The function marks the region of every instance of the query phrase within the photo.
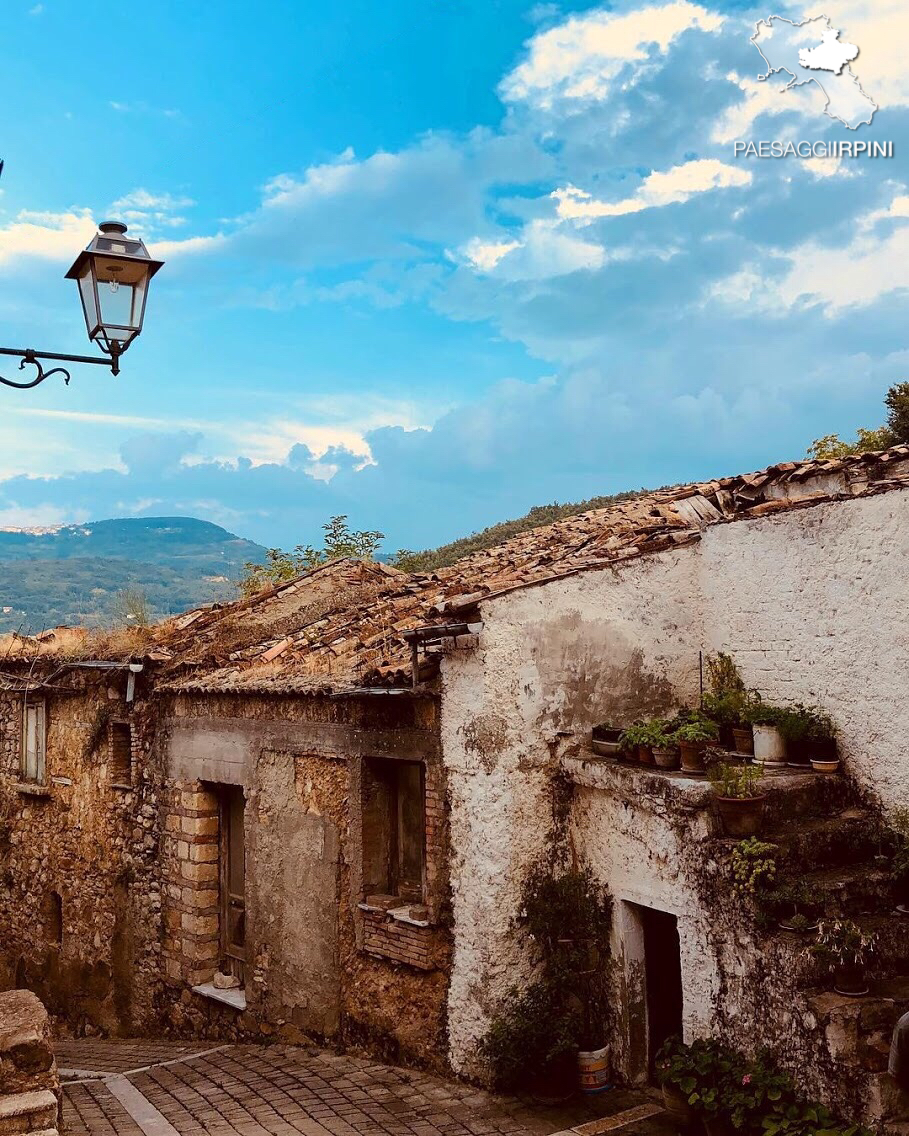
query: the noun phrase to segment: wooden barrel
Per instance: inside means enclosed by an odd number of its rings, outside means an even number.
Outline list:
[[[608,1082],[609,1048],[605,1047],[600,1049],[591,1051],[579,1051],[578,1056],[579,1084],[582,1093],[590,1095],[599,1093],[612,1087]]]

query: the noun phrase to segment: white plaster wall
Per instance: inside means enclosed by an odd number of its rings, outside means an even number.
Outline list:
[[[591,573],[564,581],[559,586],[528,590],[484,604],[485,625],[479,650],[451,652],[444,664],[441,730],[451,812],[452,882],[455,946],[449,996],[450,1061],[457,1072],[477,1072],[476,1043],[486,1031],[496,1000],[523,975],[524,962],[508,927],[516,911],[520,883],[526,868],[543,847],[550,823],[550,772],[562,731],[588,731],[590,726],[642,704],[657,712],[691,699],[698,691],[698,651],[703,631],[690,614],[696,611],[697,565],[691,550],[635,562],[622,570]]]
[[[909,570],[909,491],[899,490],[876,496],[814,507],[753,521],[735,523],[707,529],[698,548],[708,636],[705,648],[731,652],[747,682],[769,698],[819,704],[831,713],[839,726],[842,751],[851,772],[889,807],[909,803]]]
[[[906,567],[909,550],[909,491],[902,491],[710,527],[698,544],[499,597],[482,605],[484,628],[477,651],[451,653],[443,665],[442,744],[450,792],[455,946],[449,998],[450,1061],[460,1073],[477,1071],[475,1049],[497,1000],[522,974],[522,961],[509,931],[523,874],[545,841],[549,823],[547,767],[601,721],[621,723],[697,700],[699,650],[726,650],[734,656],[748,685],[757,687],[769,698],[816,702],[830,711],[840,727],[844,755],[855,776],[890,806],[909,801],[909,699],[909,622],[906,617]],[[619,819],[595,789],[575,817],[578,843],[614,894],[678,913],[687,960],[686,1027],[694,1033],[716,1009],[720,968],[728,981],[737,969],[735,944],[710,943],[720,932],[704,923],[693,888],[675,869],[670,830],[648,819],[655,855],[641,856],[633,816]],[[730,955],[724,968],[716,961],[724,950]]]

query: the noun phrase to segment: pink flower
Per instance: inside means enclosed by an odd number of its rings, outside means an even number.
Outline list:
[[[742,1079],[742,1085],[747,1085],[751,1083],[752,1078],[750,1074],[745,1074]]]

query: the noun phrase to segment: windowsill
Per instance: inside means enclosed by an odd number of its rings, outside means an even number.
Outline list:
[[[427,928],[431,925],[429,919],[416,919],[410,916],[410,908],[424,906],[417,904],[410,904],[402,906],[389,908],[369,904],[364,901],[357,905],[360,910],[370,914],[379,914],[398,922],[417,927]]]
[[[241,987],[226,989],[216,988],[211,982],[192,987],[192,992],[209,999],[221,1003],[241,1012],[246,1010],[246,999],[245,990]]]
[[[47,785],[34,782],[19,782],[14,785],[14,790],[21,795],[30,796],[38,798],[49,798],[53,795],[51,787]]]

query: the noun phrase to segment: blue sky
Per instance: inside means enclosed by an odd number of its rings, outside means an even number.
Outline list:
[[[356,527],[383,529],[389,549],[433,545],[549,501],[733,473],[800,456],[815,436],[880,423],[885,387],[909,376],[906,305],[909,282],[909,81],[902,61],[909,23],[903,0],[837,0],[817,8],[659,0],[602,5],[517,3],[512,0],[341,0],[330,8],[297,2],[116,5],[89,0],[9,3],[0,15],[6,112],[0,154],[6,161],[0,203],[0,343],[86,352],[75,288],[61,276],[102,218],[121,216],[168,262],[152,286],[145,332],[126,357],[118,380],[98,368],[75,369],[69,389],[53,379],[31,393],[0,392],[0,525],[38,525],[115,516],[185,514],[208,518],[269,545],[312,541],[327,516],[344,511]],[[779,13],[797,21],[823,12],[861,52],[851,67],[879,108],[871,125],[852,130],[823,114],[825,98],[815,83],[785,92],[786,75],[759,82],[763,61],[749,40],[757,21]],[[732,154],[736,139],[894,141],[892,160],[747,160]]]

